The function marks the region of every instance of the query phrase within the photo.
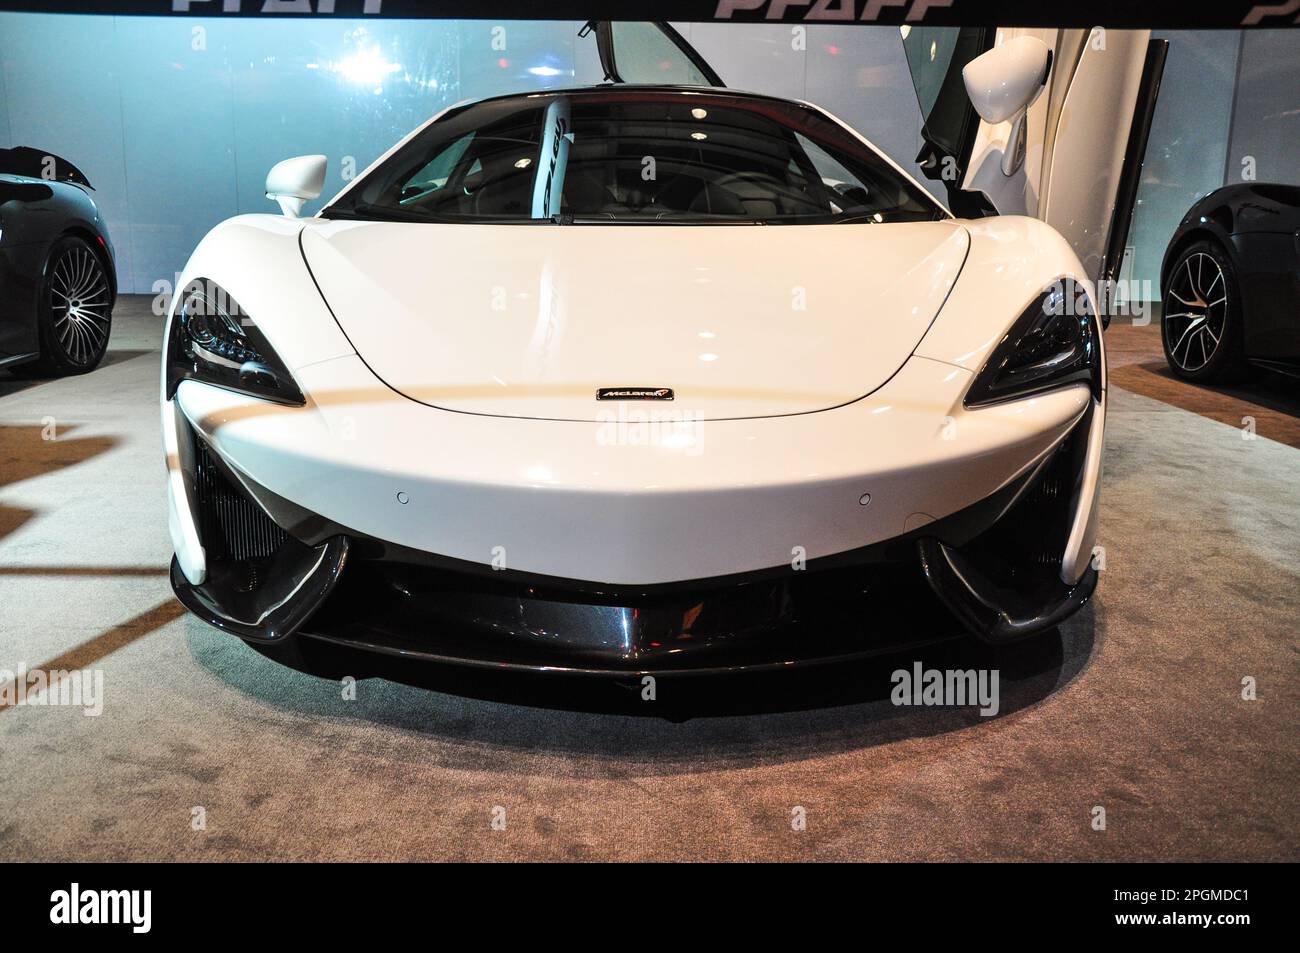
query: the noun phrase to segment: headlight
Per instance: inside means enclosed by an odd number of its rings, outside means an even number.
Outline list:
[[[206,279],[196,279],[183,290],[181,303],[175,314],[167,347],[167,397],[171,400],[181,380],[195,380],[281,403],[302,406],[306,400],[286,368],[255,324],[223,289]]]
[[[1100,396],[1101,375],[1098,330],[1089,297],[1082,285],[1065,278],[1056,281],[1033,301],[994,350],[968,391],[964,402],[966,407],[976,407],[1027,396],[1079,382],[1089,383],[1095,396]]]

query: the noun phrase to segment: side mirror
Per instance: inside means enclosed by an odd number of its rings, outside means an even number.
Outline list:
[[[991,125],[1011,121],[1012,128],[1004,150],[1001,167],[1004,175],[1012,175],[1023,163],[1026,145],[1024,125],[1026,113],[1045,87],[1051,66],[1052,51],[1042,40],[1031,36],[1019,36],[989,50],[969,62],[963,69],[963,80],[972,103],[982,119]]]
[[[319,197],[323,188],[328,158],[323,155],[308,155],[286,159],[274,165],[268,174],[265,186],[266,196],[278,203],[284,215],[294,218],[299,216],[306,201]]]

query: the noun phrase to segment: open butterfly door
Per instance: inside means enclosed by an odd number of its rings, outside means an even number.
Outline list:
[[[656,85],[725,86],[718,74],[683,37],[666,22],[589,21],[580,31],[579,37],[595,37],[605,80],[617,83]]]
[[[923,123],[921,148],[916,160],[923,175],[942,183],[950,209],[961,218],[1007,213],[1034,216],[1051,224],[1071,243],[1091,278],[1108,291],[1119,275],[1168,42],[1151,38],[1150,31],[903,26],[899,32]],[[724,82],[698,52],[666,22],[591,21],[580,34],[595,37],[606,80],[620,83],[724,86]]]
[[[917,160],[924,174],[944,184],[951,209],[958,215],[1017,214],[1037,217],[1051,224],[1070,242],[1093,280],[1109,286],[1119,275],[1168,43],[1143,31],[903,27],[901,35],[924,124],[923,146]]]

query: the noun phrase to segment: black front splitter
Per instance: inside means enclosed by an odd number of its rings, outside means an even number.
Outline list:
[[[1098,580],[1097,570],[1090,565],[1079,581],[1071,585],[1053,577],[1014,589],[999,583],[961,552],[933,538],[918,541],[922,570],[936,595],[965,627],[984,641],[996,645],[1018,641],[1056,626],[1082,608],[1094,593]]]
[[[349,650],[406,660],[415,664],[443,665],[489,671],[562,675],[608,679],[613,678],[724,676],[792,670],[803,670],[826,665],[846,664],[923,648],[965,637],[965,631],[955,629],[948,634],[906,643],[845,652],[838,654],[801,657],[789,651],[779,657],[765,659],[738,657],[729,661],[719,659],[709,664],[690,667],[657,665],[639,666],[634,663],[626,666],[598,665],[577,662],[508,660],[470,657],[464,654],[442,654],[435,649],[409,647],[387,642],[302,633],[292,637],[307,642],[321,642]]]
[[[278,643],[290,638],[327,599],[342,575],[350,544],[345,536],[337,536],[313,548],[293,540],[264,563],[256,566],[227,560],[210,559],[204,582],[196,586],[186,578],[176,558],[171,561],[170,581],[177,598],[192,612],[215,627],[249,641],[261,643]]]
[[[558,580],[548,584],[503,573],[496,577],[467,574],[431,566],[355,557],[335,591],[301,628],[300,638],[402,659],[494,669],[608,676],[656,674],[713,674],[772,670],[859,659],[948,640],[963,634],[960,626],[931,593],[915,561],[814,571],[792,570],[772,578],[699,582],[666,590],[577,590]]]

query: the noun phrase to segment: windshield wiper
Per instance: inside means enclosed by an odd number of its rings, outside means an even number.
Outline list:
[[[880,210],[872,210],[853,213],[842,213],[834,217],[833,223],[847,223],[860,221],[864,219],[876,223],[883,223],[885,213]]]
[[[359,204],[351,207],[332,207],[322,210],[321,215],[326,218],[334,218],[355,220],[424,222],[437,221],[434,217],[427,214],[400,209],[363,204]]]
[[[349,207],[330,207],[321,211],[321,216],[327,219],[342,219],[364,221],[381,221],[432,224],[545,224],[556,219],[534,218],[510,215],[448,215],[416,210],[366,204],[359,204]],[[572,222],[572,214],[565,212],[563,224]]]

